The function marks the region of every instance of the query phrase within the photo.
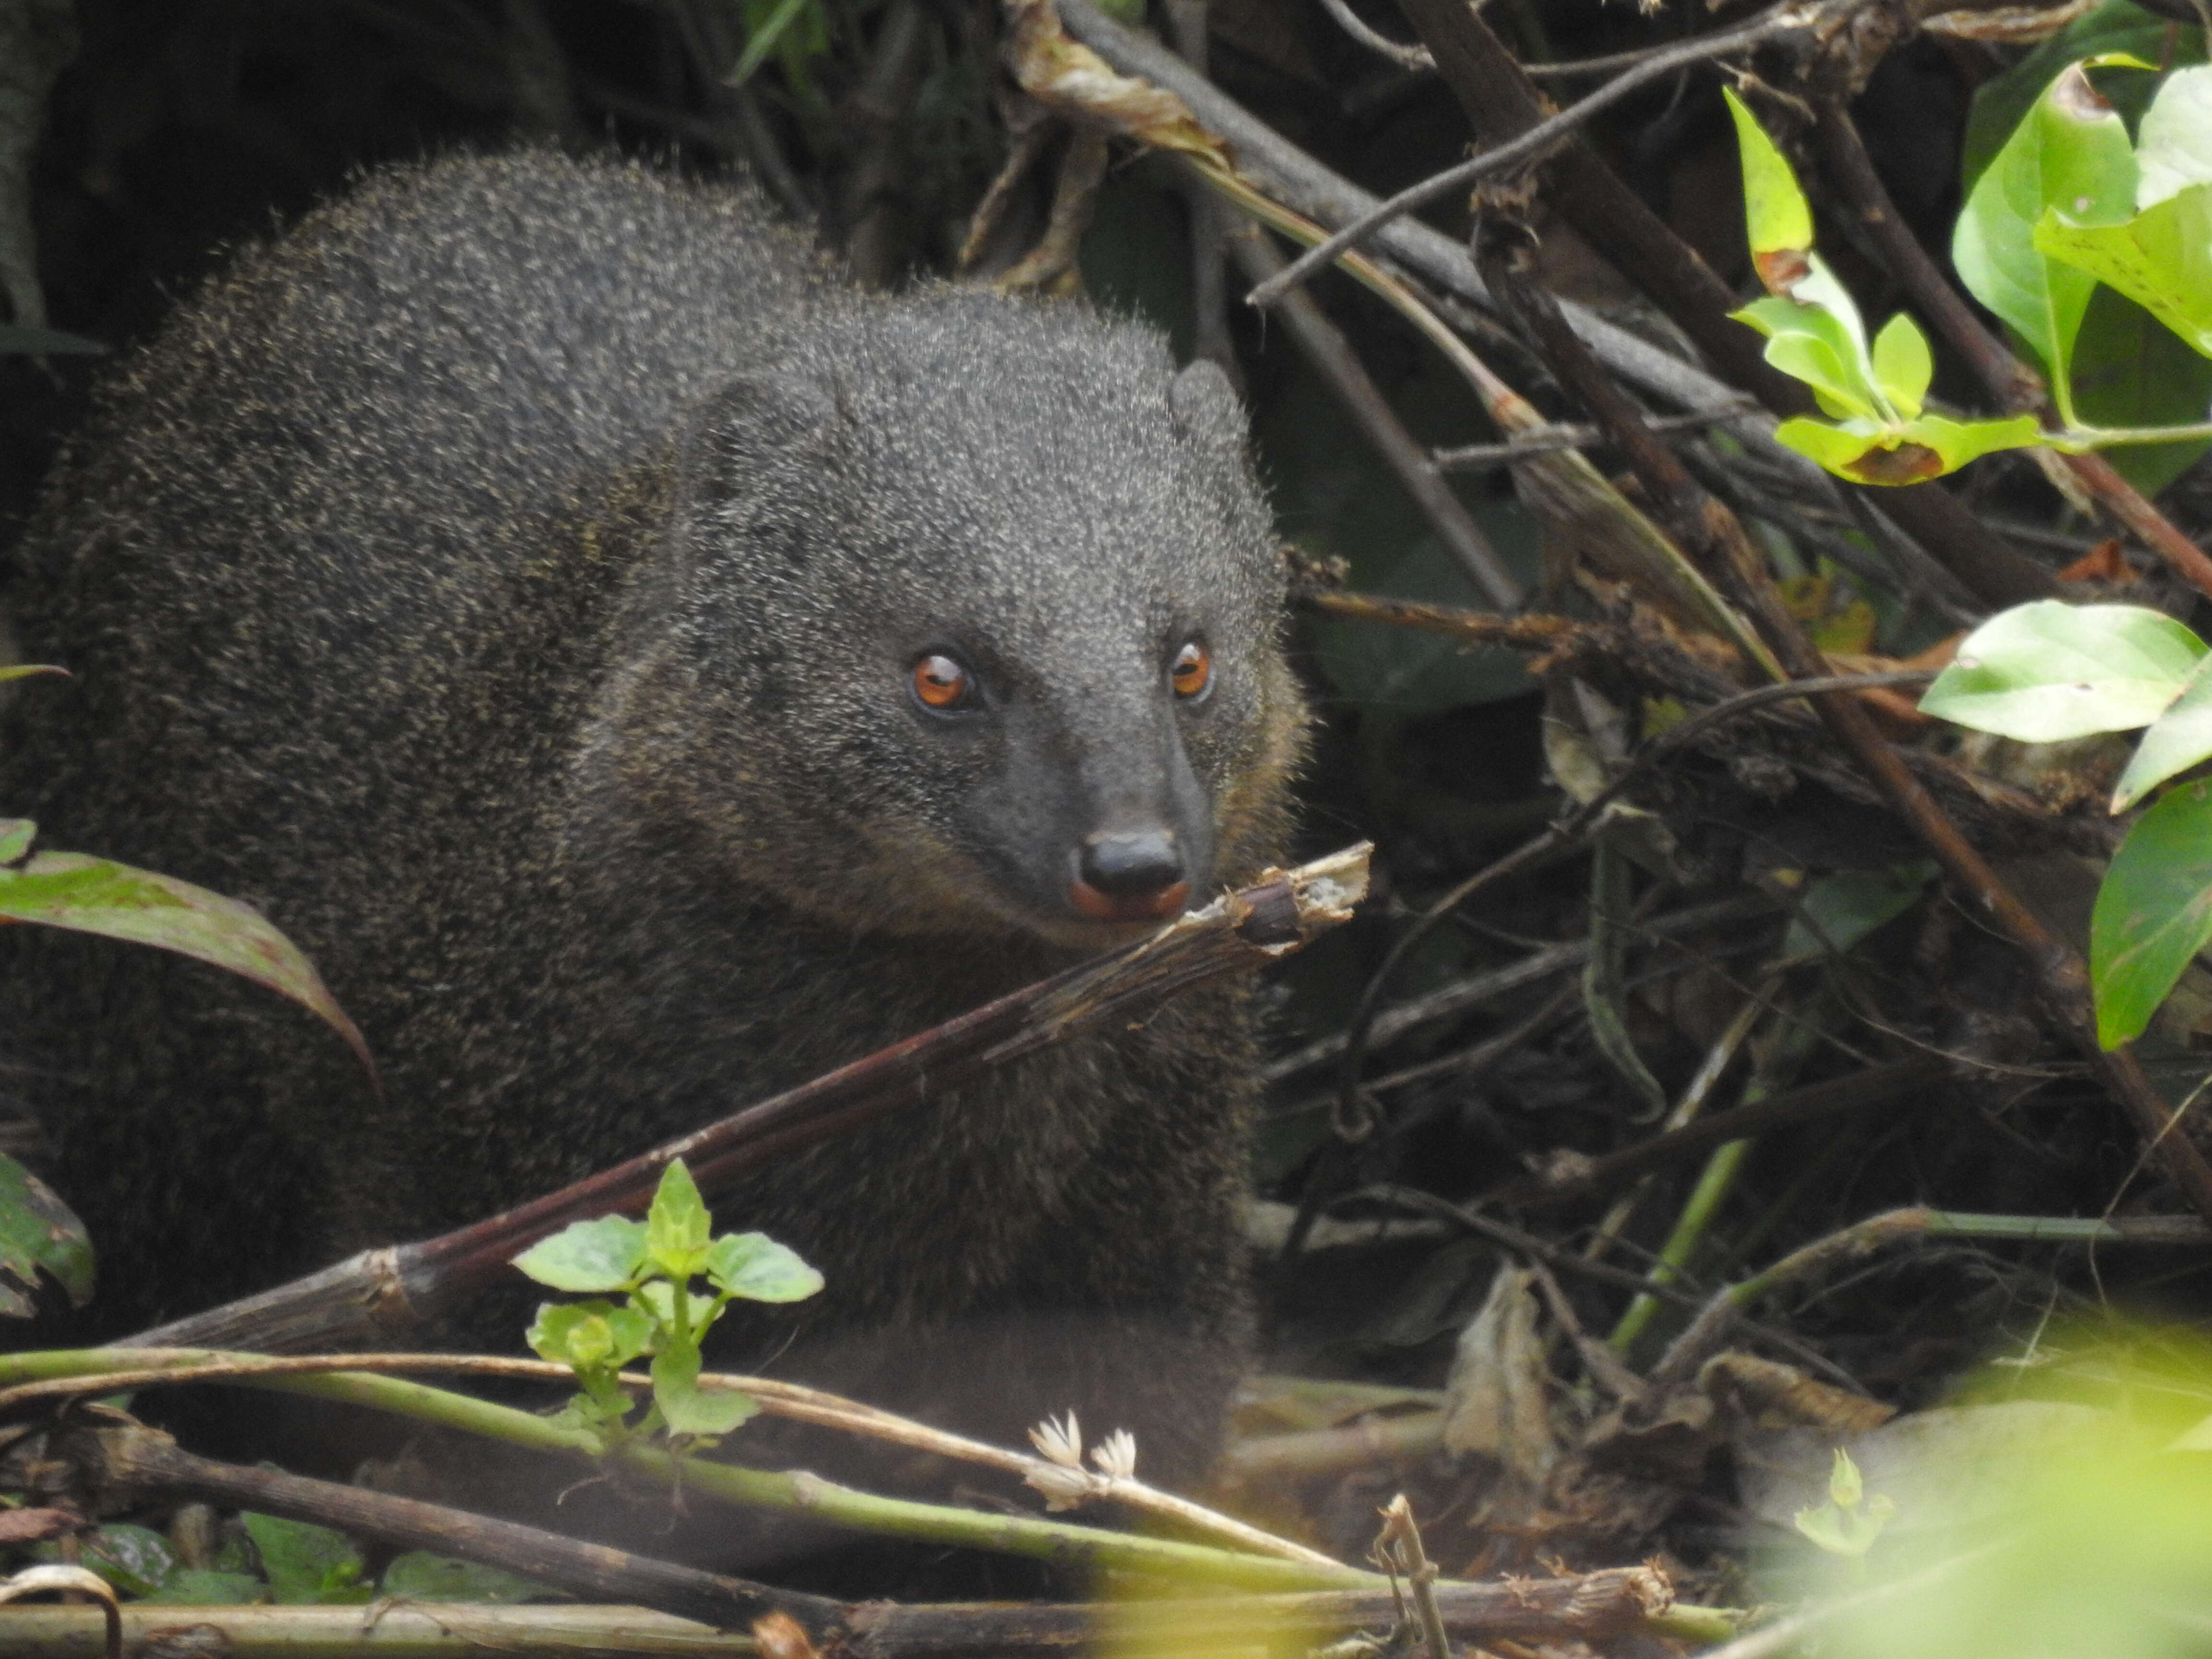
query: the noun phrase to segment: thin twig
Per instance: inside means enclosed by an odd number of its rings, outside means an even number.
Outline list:
[[[1557,423],[1540,430],[1521,434],[1503,443],[1467,446],[1431,452],[1434,465],[1447,471],[1479,471],[1511,465],[1532,454],[1568,448],[1587,448],[1600,446],[1605,440],[1595,427],[1583,423]],[[1732,409],[1707,410],[1656,418],[1650,423],[1655,431],[1669,433],[1694,430],[1731,422],[1755,410],[1756,406],[1747,401]]]
[[[1300,289],[1279,307],[1279,319],[1306,359],[1322,375],[1397,480],[1428,519],[1438,538],[1484,598],[1504,611],[1516,611],[1523,600],[1520,584],[1425,450],[1406,428],[1370,377],[1353,349],[1310,295]],[[1246,222],[1228,237],[1229,248],[1249,279],[1259,280],[1285,266],[1260,227]]]
[[[1790,0],[1746,25],[1659,50],[1569,106],[1512,138],[1400,191],[1294,259],[1283,271],[1255,287],[1247,297],[1248,303],[1264,307],[1389,222],[1456,190],[1528,161],[1638,88],[1678,69],[1759,45],[1808,26],[1820,11]]]
[[[1354,40],[1405,70],[1419,72],[1433,72],[1436,66],[1431,54],[1419,43],[1401,43],[1385,37],[1361,20],[1345,0],[1321,0],[1330,17]]]

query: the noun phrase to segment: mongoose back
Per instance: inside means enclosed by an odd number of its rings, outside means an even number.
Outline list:
[[[871,1051],[1149,927],[1276,857],[1305,717],[1278,644],[1283,580],[1233,393],[1211,368],[1176,372],[1159,337],[1132,323],[941,285],[890,298],[839,288],[742,188],[690,185],[633,167],[528,153],[385,170],[268,246],[246,250],[128,363],[58,468],[21,550],[21,647],[76,678],[17,687],[0,741],[0,804],[40,821],[44,842],[157,868],[255,902],[313,957],[381,1066],[380,1099],[325,1030],[283,1001],[179,957],[22,928],[0,934],[1,1055],[52,1142],[52,1177],[88,1218],[103,1261],[98,1325],[110,1335],[204,1307],[361,1248],[461,1225]],[[738,1354],[1006,1439],[1049,1411],[1134,1430],[1148,1470],[1173,1480],[1209,1455],[1249,1324],[1236,1220],[1252,1085],[1249,994],[1215,987],[1176,1000],[1140,1027],[1076,1040],[887,1123],[763,1171],[714,1201],[720,1224],[768,1231],[821,1267],[828,1290],[757,1330]]]

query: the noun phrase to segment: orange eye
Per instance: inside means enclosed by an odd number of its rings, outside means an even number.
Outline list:
[[[924,705],[933,709],[950,709],[965,701],[970,691],[969,676],[963,665],[951,657],[939,653],[929,653],[920,658],[914,665],[911,678],[915,694]]]
[[[1211,683],[1211,657],[1203,644],[1193,641],[1185,643],[1176,654],[1170,665],[1170,676],[1173,689],[1179,697],[1188,699],[1202,695]]]

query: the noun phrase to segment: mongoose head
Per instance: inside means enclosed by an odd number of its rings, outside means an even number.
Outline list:
[[[1176,372],[1156,333],[1080,312],[948,289],[886,306],[852,297],[827,301],[784,351],[724,386],[697,415],[685,443],[668,540],[633,605],[629,650],[594,734],[592,759],[626,795],[625,813],[682,822],[684,839],[744,888],[860,930],[1021,933],[1092,949],[1202,902],[1273,853],[1305,715],[1279,647],[1284,579],[1267,512],[1244,453],[1244,418],[1226,379],[1210,364]]]

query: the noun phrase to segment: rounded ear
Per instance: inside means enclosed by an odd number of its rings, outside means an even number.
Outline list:
[[[1170,387],[1170,407],[1177,429],[1207,447],[1240,452],[1246,437],[1246,413],[1225,372],[1212,361],[1200,357],[1177,373]]]
[[[830,386],[799,370],[770,368],[741,374],[723,384],[694,411],[686,424],[682,458],[683,495],[694,504],[717,505],[742,493],[749,479],[797,454],[820,453],[846,419]]]

